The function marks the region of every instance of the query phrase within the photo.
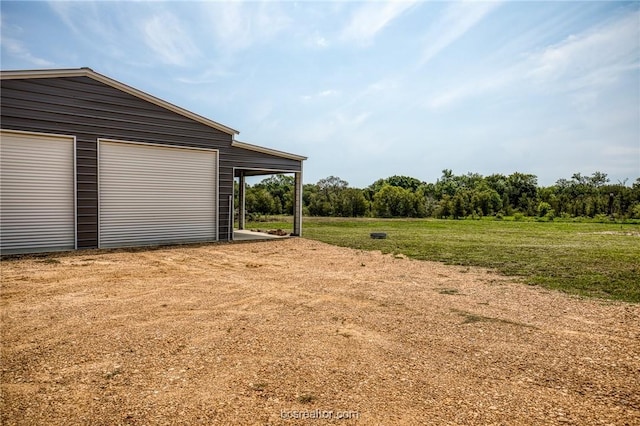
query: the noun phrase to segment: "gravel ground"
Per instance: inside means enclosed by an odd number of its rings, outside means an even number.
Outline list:
[[[169,247],[152,250],[89,251],[2,260],[1,412],[3,424],[91,424],[99,425],[204,424],[302,424],[425,425],[640,424],[640,305],[581,299],[532,287],[486,270],[451,266],[331,246],[303,238],[262,242]]]

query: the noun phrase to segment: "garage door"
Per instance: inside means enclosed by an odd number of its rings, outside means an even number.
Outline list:
[[[211,241],[217,239],[216,217],[218,151],[211,150],[171,147],[100,139],[99,145],[99,247],[113,247],[160,244],[182,242]]]
[[[15,132],[2,130],[0,134],[0,249],[3,254],[14,253],[75,249],[75,206],[74,175],[75,141],[73,137]]]

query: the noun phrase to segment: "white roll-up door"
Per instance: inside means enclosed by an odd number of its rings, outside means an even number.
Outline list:
[[[0,251],[4,254],[13,253],[64,250],[75,248],[75,192],[74,188],[75,176],[75,141],[73,137],[0,130]]]
[[[217,240],[216,216],[218,151],[123,142],[101,139],[99,145],[99,247],[112,247],[204,241]]]

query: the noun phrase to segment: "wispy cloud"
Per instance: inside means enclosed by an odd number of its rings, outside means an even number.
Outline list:
[[[572,35],[560,43],[549,47],[540,52],[530,55],[527,61],[529,68],[527,77],[537,82],[549,83],[561,80],[567,81],[570,89],[607,85],[615,81],[620,74],[630,70],[637,69],[640,64],[640,12],[633,12],[602,27],[596,28],[578,35]]]
[[[359,112],[354,114],[336,113],[335,116],[336,119],[339,124],[344,127],[351,128],[357,127],[361,125],[370,117],[371,113],[367,111]]]
[[[75,19],[77,16],[74,17],[74,12],[78,10],[77,5],[73,3],[69,2],[65,2],[49,1],[48,5],[63,22],[65,25],[75,33],[81,33],[81,31],[77,24],[80,24],[86,20],[79,20]]]
[[[48,6],[75,37],[77,44],[75,49],[64,52],[65,60],[71,58],[75,61],[81,60],[81,64],[86,64],[87,55],[78,55],[78,44],[96,51],[95,46],[100,46],[99,55],[110,58],[101,65],[106,68],[117,61],[120,66],[123,62],[132,65],[137,65],[139,55],[132,55],[130,50],[138,44],[138,34],[132,34],[139,25],[137,14],[131,11],[128,3],[86,1],[88,2],[72,2],[50,1]]]
[[[292,20],[283,12],[280,4],[273,2],[261,2],[258,6],[241,2],[225,2],[223,3],[206,3],[205,8],[211,19],[211,25],[220,48],[226,50],[238,50],[245,49],[256,43],[264,43],[289,26]]]
[[[39,67],[51,67],[55,63],[35,55],[27,48],[23,42],[13,37],[14,34],[19,37],[24,33],[23,29],[18,26],[8,24],[4,16],[0,16],[0,44],[2,48],[2,53],[9,55],[20,60]]]
[[[5,52],[24,61],[39,67],[50,67],[54,65],[54,63],[45,59],[38,57],[34,55],[26,48],[22,42],[3,36],[1,41],[2,49]]]
[[[340,91],[333,89],[328,89],[320,92],[318,95],[321,97],[336,96],[340,94]]]
[[[431,109],[435,110],[449,107],[467,98],[479,95],[511,85],[515,79],[520,77],[516,71],[517,67],[488,76],[473,79],[471,82],[461,83],[457,84],[453,87],[448,88],[435,94],[430,97],[427,106]]]
[[[458,2],[449,4],[445,12],[431,27],[431,29],[425,38],[425,46],[418,66],[423,66],[447,47],[463,36],[476,25],[485,18],[488,14],[499,6],[499,2],[467,2]]]
[[[130,16],[126,14],[120,14],[120,4],[114,3],[110,10],[111,17],[105,19],[105,3],[92,1],[82,2],[50,1],[48,5],[71,31],[84,38],[90,34],[92,36],[98,36],[105,41],[112,42],[116,41],[123,32],[130,24],[129,20]]]
[[[163,13],[152,17],[146,20],[142,26],[145,43],[159,55],[160,60],[166,64],[184,66],[189,64],[190,60],[198,56],[199,51],[193,42],[181,23],[176,16],[167,13]]]
[[[198,85],[218,82],[222,79],[231,77],[235,74],[227,68],[225,65],[216,63],[212,65],[206,65],[204,70],[200,70],[193,75],[180,77],[176,78],[179,82],[191,85]]]
[[[323,36],[316,32],[311,38],[309,43],[312,47],[319,48],[326,48],[330,45],[329,44],[328,40]]]
[[[579,104],[589,100],[594,101],[600,89],[613,83],[626,73],[640,70],[640,30],[637,25],[640,20],[640,12],[634,12],[605,24],[569,37],[562,41],[526,55],[519,61],[509,67],[489,75],[479,76],[464,84],[458,84],[433,95],[428,102],[429,108],[436,109],[447,107],[469,98],[519,85],[519,94],[523,90],[536,90],[540,92],[572,92]]]
[[[390,1],[385,3],[375,2],[367,3],[357,9],[346,26],[342,31],[341,38],[346,41],[353,41],[365,45],[370,44],[378,33],[415,4],[413,1]]]
[[[316,99],[329,98],[336,97],[341,95],[341,91],[336,89],[325,89],[311,95],[302,95],[300,98],[304,101],[310,101]]]

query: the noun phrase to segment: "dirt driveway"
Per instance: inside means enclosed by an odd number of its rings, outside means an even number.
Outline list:
[[[578,299],[518,283],[485,270],[462,268],[331,246],[302,238],[266,242],[174,247],[142,251],[88,251],[2,261],[2,295],[1,411],[4,424],[226,424],[361,424],[365,425],[472,424],[640,424],[640,305]]]

